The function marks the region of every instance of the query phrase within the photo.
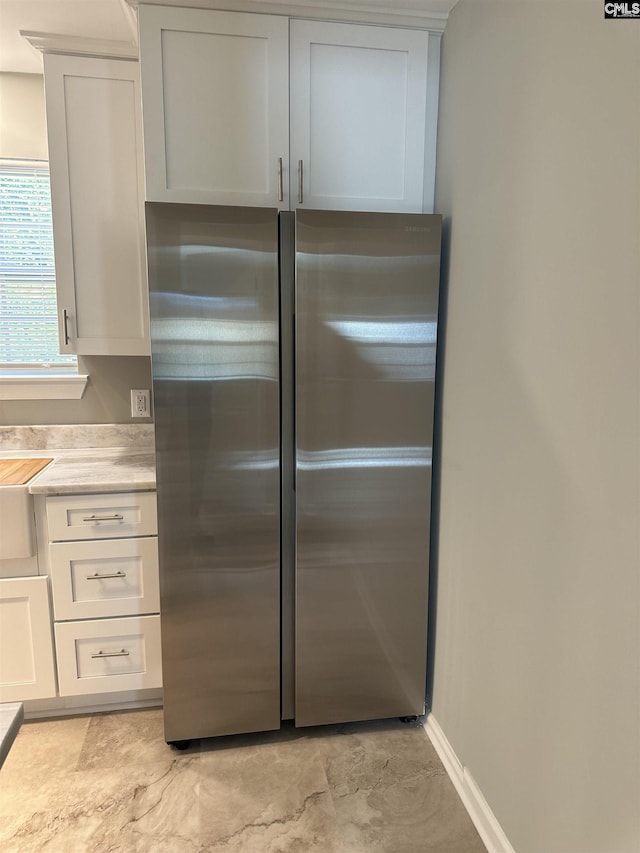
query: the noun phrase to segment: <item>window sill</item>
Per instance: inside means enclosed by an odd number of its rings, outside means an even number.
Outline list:
[[[89,375],[71,374],[30,374],[26,373],[12,374],[0,374],[0,400],[78,400],[82,398],[89,379]]]

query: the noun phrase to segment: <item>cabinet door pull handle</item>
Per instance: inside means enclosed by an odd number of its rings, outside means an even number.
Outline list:
[[[303,161],[301,158],[298,162],[298,201],[301,205],[303,202]]]
[[[102,573],[104,574],[95,573],[92,575],[85,576],[87,580],[101,579],[122,578],[126,578],[126,573],[119,570],[114,573]]]
[[[69,345],[70,341],[69,331],[68,327],[69,315],[67,309],[63,309],[63,321],[64,343],[65,345]]]
[[[82,518],[83,522],[111,521],[124,521],[124,515],[115,513],[117,514],[103,515],[91,515]]]
[[[101,650],[91,655],[92,659],[99,658],[115,657],[124,656],[130,656],[130,651],[123,649],[119,651],[109,652]]]
[[[284,197],[283,190],[283,158],[278,158],[278,201],[282,202]]]

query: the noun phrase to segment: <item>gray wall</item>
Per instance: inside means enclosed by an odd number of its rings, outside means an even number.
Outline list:
[[[78,372],[88,374],[90,379],[81,400],[46,400],[0,401],[0,425],[82,424],[105,423],[148,423],[150,419],[130,418],[130,389],[151,389],[151,368],[150,357],[78,357]]]
[[[602,1],[461,0],[451,14],[443,39],[436,210],[444,214],[449,235],[448,311],[443,390],[443,434],[433,712],[460,759],[474,777],[518,853],[629,853],[640,850],[640,459],[640,212],[640,21],[604,21]]]
[[[26,74],[6,72],[0,72],[0,100],[2,115],[0,123],[0,158],[20,158],[42,160],[48,160],[48,146],[47,142],[43,76],[36,74]]]

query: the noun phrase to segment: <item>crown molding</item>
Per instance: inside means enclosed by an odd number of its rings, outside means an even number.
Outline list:
[[[137,26],[137,14],[130,4],[125,0],[119,0],[119,5],[131,33],[132,43],[137,44],[138,37]]]
[[[135,9],[142,5],[168,6],[242,12],[285,15],[292,17],[334,21],[398,26],[425,29],[431,32],[441,34],[444,30],[448,16],[448,12],[423,10],[404,6],[400,3],[396,5],[375,5],[364,3],[343,2],[341,0],[281,0],[277,2],[270,0],[149,0],[124,0],[128,5]]]
[[[59,54],[113,58],[129,60],[138,60],[137,46],[133,42],[115,41],[20,30],[20,35],[28,41],[34,49],[44,54]]]

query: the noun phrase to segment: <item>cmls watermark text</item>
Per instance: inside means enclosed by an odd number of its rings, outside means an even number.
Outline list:
[[[604,15],[605,19],[620,18],[640,19],[640,2],[604,2]]]

